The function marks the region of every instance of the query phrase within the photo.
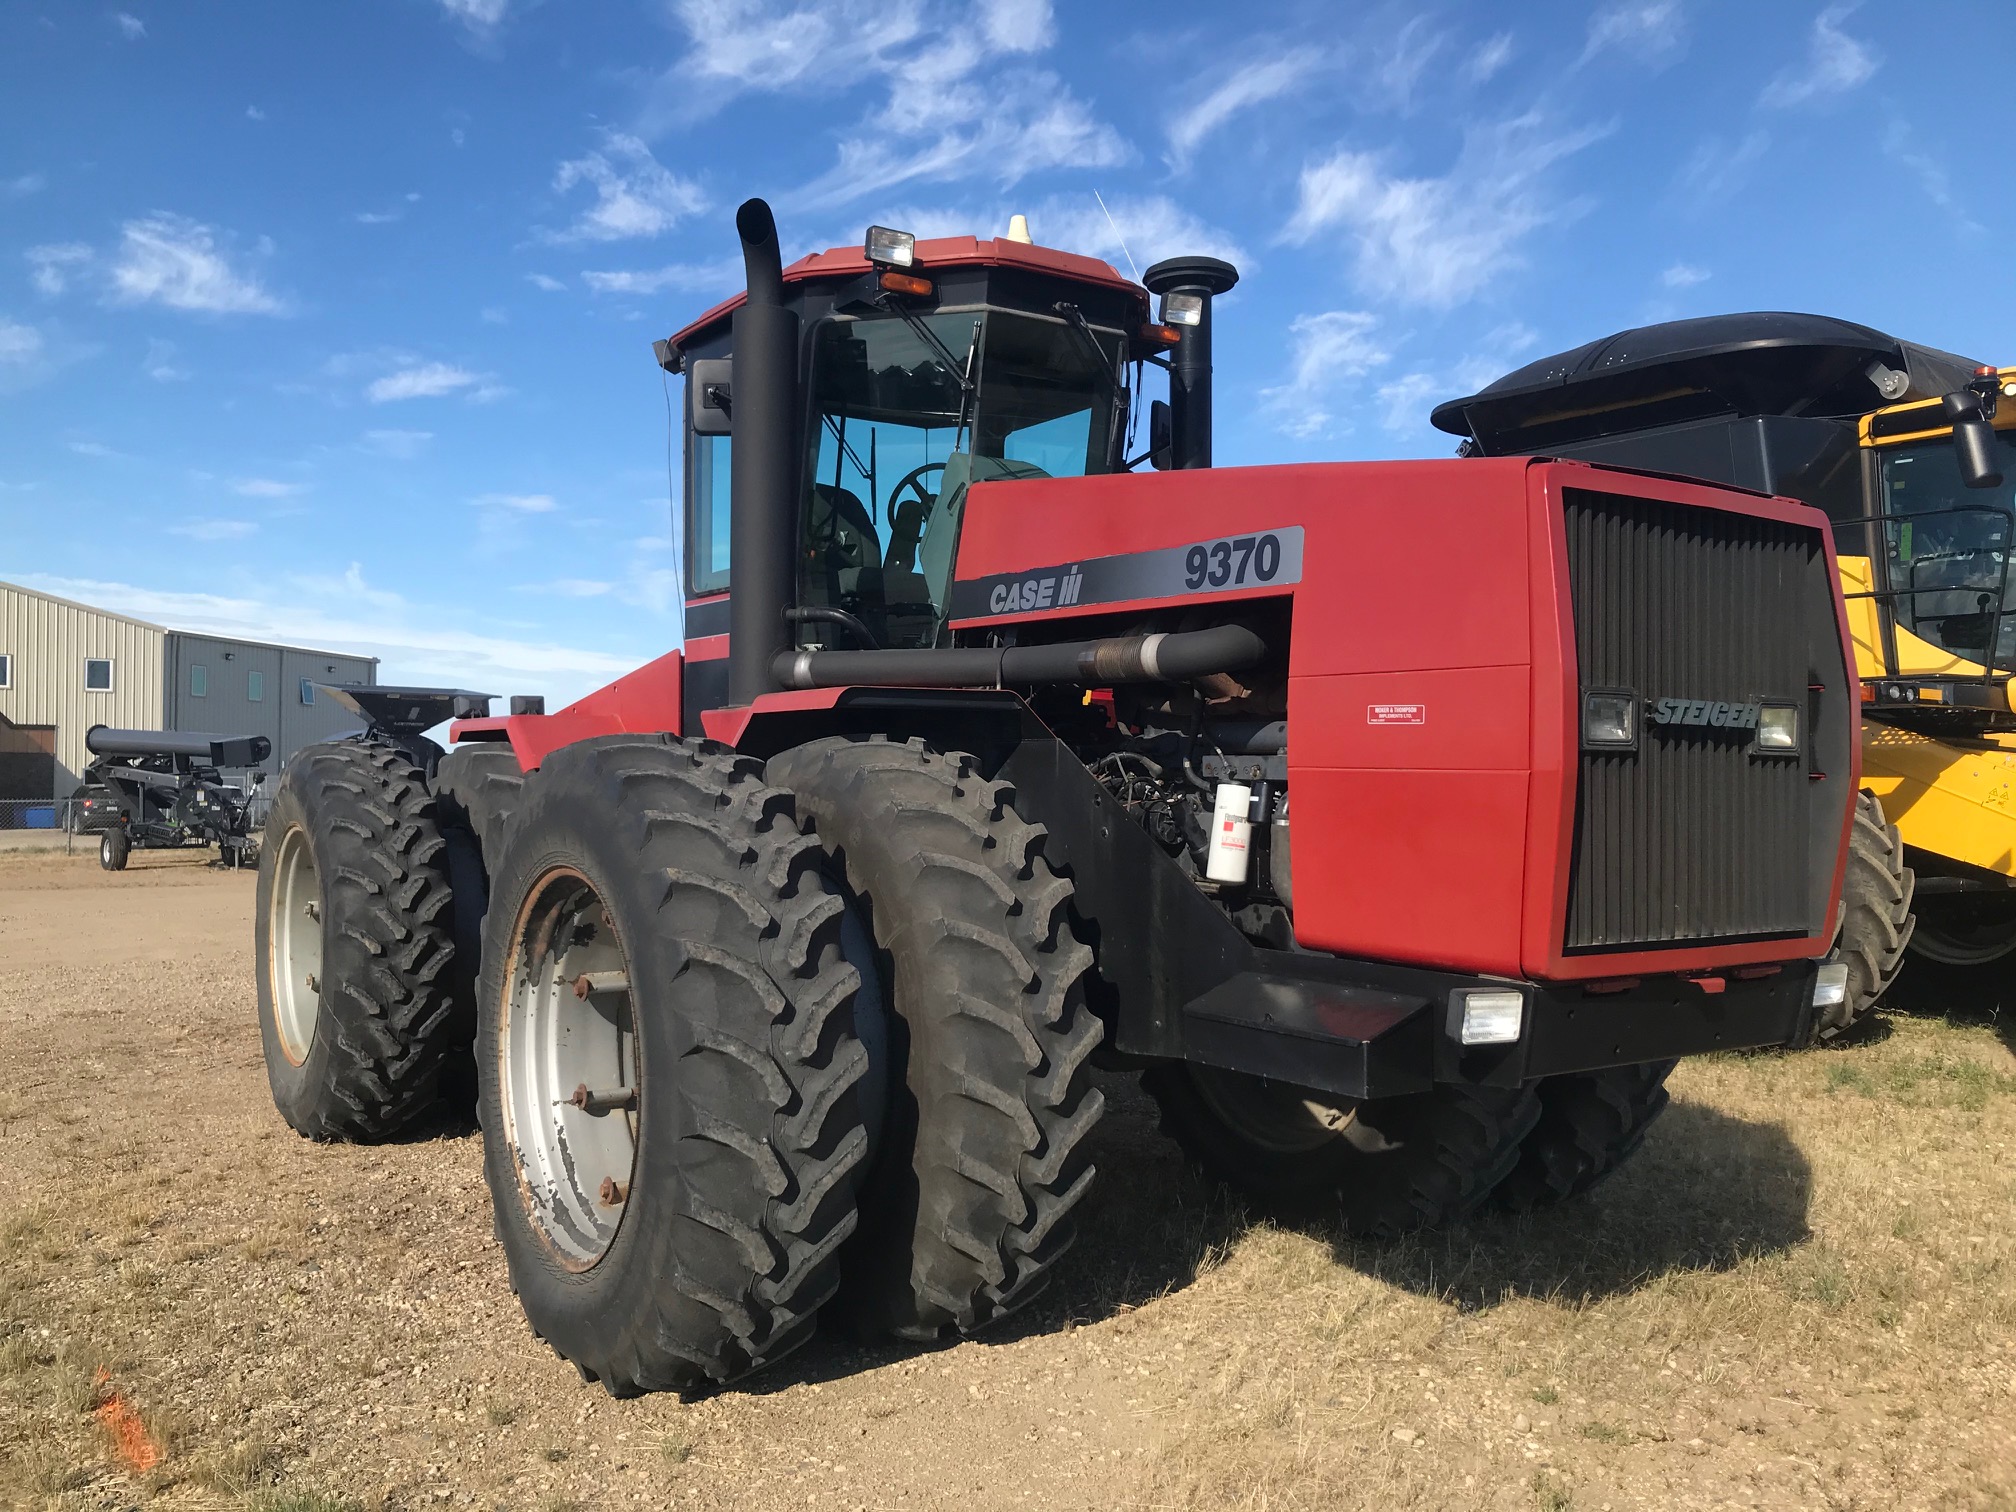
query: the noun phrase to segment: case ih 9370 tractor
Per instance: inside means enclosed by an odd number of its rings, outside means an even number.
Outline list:
[[[738,213],[748,289],[657,348],[686,381],[687,643],[553,714],[527,698],[494,719],[480,697],[358,691],[374,732],[296,756],[269,819],[258,919],[260,1004],[275,1100],[295,1128],[318,1138],[378,1138],[419,1113],[473,1043],[495,1225],[532,1328],[615,1393],[727,1380],[793,1348],[821,1313],[915,1340],[978,1330],[1030,1299],[1070,1240],[1102,1102],[1092,1068],[1140,1071],[1186,1149],[1229,1184],[1374,1236],[1577,1195],[1637,1148],[1679,1055],[1803,1041],[1846,977],[1827,965],[1857,774],[1850,654],[1825,516],[1784,499],[1567,462],[1511,460],[1211,468],[1211,302],[1237,274],[1204,257],[1160,263],[1139,287],[1100,262],[1007,239],[918,241],[887,230],[781,269],[770,211],[754,200]],[[1127,455],[1132,399],[1148,366],[1168,368],[1172,411],[1154,406],[1143,458]],[[447,756],[418,735],[461,703]]]

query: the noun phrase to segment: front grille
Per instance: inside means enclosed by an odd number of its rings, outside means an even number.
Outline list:
[[[1844,678],[1822,543],[1817,531],[1768,519],[1626,496],[1568,489],[1563,509],[1581,687],[1633,691],[1647,712],[1665,698],[1730,702],[1793,701],[1801,709],[1802,749],[1797,757],[1752,755],[1750,733],[1703,726],[1640,726],[1636,752],[1581,753],[1564,949],[1572,953],[1806,934],[1817,931],[1832,870],[1814,888],[1814,871],[1838,842],[1840,813],[1834,812],[1832,836],[1816,835],[1829,810],[1809,772],[1829,745],[1814,681],[1839,691]],[[1824,635],[1833,635],[1831,672]]]

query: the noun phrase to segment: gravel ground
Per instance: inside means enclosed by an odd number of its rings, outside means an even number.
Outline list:
[[[2016,1498],[2016,1034],[1986,1006],[1895,1019],[1839,1052],[1709,1059],[1675,1076],[1675,1105],[1634,1163],[1595,1199],[1539,1220],[1489,1220],[1452,1235],[1381,1248],[1250,1222],[1184,1172],[1130,1083],[1112,1080],[1087,1231],[1049,1293],[1002,1332],[936,1352],[819,1339],[767,1377],[706,1398],[611,1401],[530,1339],[490,1234],[477,1135],[449,1113],[403,1142],[370,1149],[307,1144],[280,1123],[265,1089],[249,967],[254,876],[208,869],[197,856],[142,854],[116,876],[86,857],[15,853],[0,863],[0,1498],[18,1506],[333,1509],[426,1507],[1221,1507],[2010,1507]]]

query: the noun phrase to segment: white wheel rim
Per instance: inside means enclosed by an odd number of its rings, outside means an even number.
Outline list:
[[[503,1130],[529,1217],[566,1269],[584,1272],[603,1258],[618,1235],[634,1178],[641,1086],[627,957],[594,887],[579,872],[562,868],[549,872],[531,889],[511,935],[498,1052]],[[595,1093],[583,1107],[577,1093]]]
[[[1935,962],[1955,966],[1976,966],[1998,960],[2016,950],[2016,930],[2006,921],[1955,930],[1940,928],[1922,915],[1918,919],[1909,944],[1910,949]]]
[[[321,987],[323,944],[322,897],[306,829],[296,825],[283,836],[275,864],[269,923],[272,957],[270,968],[275,1025],[282,1052],[292,1065],[305,1063],[314,1040]]]
[[[1196,1064],[1187,1068],[1201,1099],[1224,1124],[1248,1142],[1281,1155],[1306,1154],[1334,1144],[1356,1120],[1356,1108],[1326,1102],[1312,1092],[1259,1078]]]

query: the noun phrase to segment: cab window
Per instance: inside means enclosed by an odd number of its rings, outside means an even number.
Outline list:
[[[1943,438],[1885,450],[1881,459],[1884,525],[1892,599],[1899,624],[1953,654],[1977,661],[1989,659],[2005,670],[2016,666],[2016,583],[2011,573],[2012,491],[2016,491],[2016,431],[1998,435],[2006,481],[1994,489],[1968,489],[1962,481],[1951,441]]]

